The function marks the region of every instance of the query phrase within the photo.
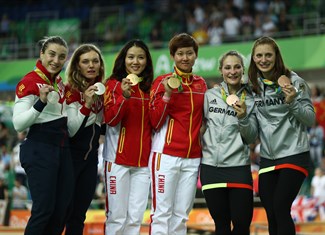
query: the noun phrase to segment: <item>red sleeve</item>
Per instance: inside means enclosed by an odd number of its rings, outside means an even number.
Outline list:
[[[42,83],[43,85],[44,81],[40,79],[38,75],[33,71],[29,73],[17,84],[16,89],[16,95],[20,98],[30,95],[34,95],[39,96],[39,89]]]
[[[69,84],[65,86],[65,92],[66,104],[69,105],[75,102],[81,103],[82,104],[82,108],[81,106],[80,111],[83,115],[88,116],[90,115],[91,111],[91,109],[86,107],[84,102],[81,102],[82,99],[81,98],[80,92],[76,90],[72,90]]]
[[[165,92],[165,89],[163,84],[162,83],[164,76],[159,76],[161,77],[157,77],[153,83],[150,94],[150,95],[149,115],[151,124],[155,130],[159,130],[164,123],[165,123],[167,115],[168,115],[168,103],[164,102],[162,98]]]
[[[127,111],[128,107],[128,99],[125,98],[122,94],[121,84],[119,81],[115,80],[109,80],[106,84],[106,91],[104,95],[104,122],[109,125],[111,126],[115,126],[116,125],[120,122]]]

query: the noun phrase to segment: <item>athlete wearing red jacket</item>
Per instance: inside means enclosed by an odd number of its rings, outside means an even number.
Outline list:
[[[149,104],[149,93],[145,93],[140,89],[138,85],[132,87],[131,92],[132,94],[130,98],[126,98],[122,95],[121,82],[111,78],[106,84],[107,93],[105,99],[105,104],[104,121],[108,126],[106,136],[106,144],[104,159],[110,161],[123,165],[137,167],[147,167],[151,146],[151,126],[149,120],[148,108]]]
[[[106,124],[106,130],[104,147],[103,151],[104,165],[104,172],[106,191],[106,212],[105,235],[128,234],[140,234],[140,228],[144,212],[146,208],[149,194],[150,180],[150,174],[148,166],[151,144],[152,129],[149,118],[149,99],[150,89],[153,78],[153,68],[151,56],[148,48],[143,41],[136,39],[128,42],[121,50],[117,57],[114,65],[113,72],[106,83],[106,92],[104,95],[104,121]],[[135,84],[129,78],[129,73],[138,78]]]
[[[198,169],[202,155],[201,151],[200,136],[200,129],[202,124],[203,112],[204,94],[207,89],[206,83],[203,78],[192,73],[192,69],[198,54],[198,44],[190,35],[183,33],[173,37],[169,44],[170,54],[175,63],[174,73],[158,76],[155,80],[151,89],[151,93],[149,110],[151,123],[155,131],[153,138],[152,148],[149,163],[151,173],[152,193],[152,205],[150,229],[150,234],[186,235],[186,222],[194,201],[198,174]],[[172,75],[179,80],[179,84],[177,88],[171,88],[168,82]]]
[[[151,93],[154,98],[150,104],[150,117],[151,123],[154,129],[159,132],[159,136],[156,134],[153,142],[152,151],[161,152],[166,154],[184,158],[201,158],[202,156],[200,139],[199,137],[202,118],[202,110],[203,96],[207,87],[203,78],[192,73],[188,78],[182,76],[182,92],[179,92],[175,89],[169,102],[168,103],[163,100],[163,96],[165,92],[163,81],[173,74],[169,73],[156,78],[151,89]],[[182,74],[182,72],[175,67],[176,74]],[[160,138],[163,132],[165,136],[165,139]]]

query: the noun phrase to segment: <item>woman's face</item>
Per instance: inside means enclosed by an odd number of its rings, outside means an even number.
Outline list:
[[[172,56],[173,61],[174,59],[175,65],[175,66],[183,72],[188,73],[192,71],[192,66],[193,68],[197,56],[193,48],[194,47],[184,47],[182,48],[178,48],[176,51],[174,56]]]
[[[134,74],[139,75],[143,72],[147,64],[147,59],[145,51],[140,47],[132,46],[132,47],[128,49],[125,59],[126,72],[127,71],[130,75],[130,73]]]
[[[89,52],[82,54],[79,59],[78,66],[80,70],[80,72],[86,79],[87,77],[88,82],[91,81],[95,81],[97,77],[99,74],[100,68],[101,66],[100,57],[96,51],[89,51]]]
[[[263,74],[267,74],[271,72],[275,65],[275,60],[276,60],[275,56],[275,52],[274,48],[270,45],[266,44],[263,44],[256,46],[253,56],[253,59],[257,67]]]
[[[68,52],[67,48],[61,45],[53,43],[50,43],[46,49],[45,51],[40,53],[40,56],[42,64],[50,74],[52,78],[53,76],[61,71],[67,59]]]
[[[235,86],[241,84],[241,81],[243,73],[243,66],[242,66],[240,58],[237,58],[239,57],[233,55],[229,55],[224,59],[223,64],[220,71],[222,75],[225,82],[229,85]]]

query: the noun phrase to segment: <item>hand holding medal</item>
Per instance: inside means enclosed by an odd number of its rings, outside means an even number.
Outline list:
[[[291,85],[291,81],[287,76],[283,75],[282,75],[278,78],[278,82],[279,86],[283,88],[287,86],[287,85]]]
[[[105,86],[100,82],[98,82],[93,85],[97,87],[97,91],[95,91],[95,94],[98,95],[103,95],[105,91]]]
[[[55,104],[59,102],[60,97],[58,93],[58,91],[57,93],[54,89],[53,91],[49,92],[47,96],[47,102],[52,103],[50,104]]]
[[[135,74],[130,74],[125,78],[128,78],[130,80],[131,84],[131,86],[134,86],[137,85],[140,81],[141,83],[141,79]]]
[[[174,72],[170,78],[169,78],[167,83],[170,88],[173,89],[177,88],[181,85],[180,81],[175,73]]]
[[[230,106],[232,106],[239,101],[239,99],[237,95],[232,94],[230,95],[226,98],[226,103]]]
[[[283,75],[278,78],[278,83],[280,87],[281,85],[282,90],[285,95],[285,103],[287,103],[288,104],[292,102],[297,95],[298,93],[298,89],[294,86],[292,85],[291,81],[287,76]]]

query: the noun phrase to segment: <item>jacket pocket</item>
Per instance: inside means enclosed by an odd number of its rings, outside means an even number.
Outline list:
[[[174,123],[174,119],[170,119],[168,125],[168,129],[167,131],[166,142],[169,146],[170,144],[172,139],[173,127]]]
[[[124,146],[125,136],[126,128],[124,127],[122,127],[121,132],[120,138],[119,140],[118,153],[122,153]]]

